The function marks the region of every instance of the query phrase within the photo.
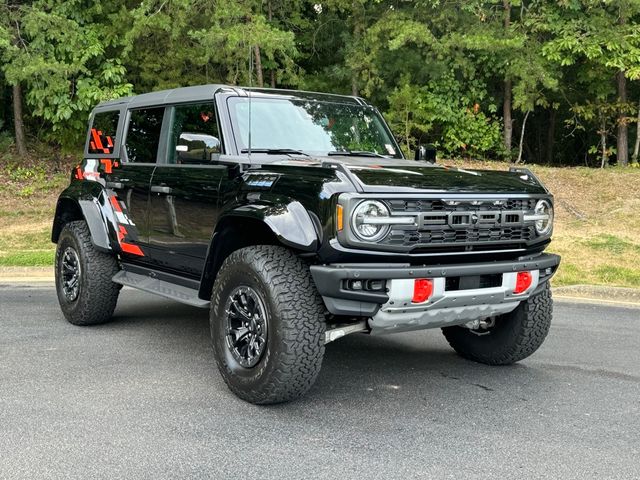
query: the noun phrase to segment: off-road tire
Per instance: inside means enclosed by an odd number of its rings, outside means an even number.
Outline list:
[[[66,319],[72,324],[82,326],[94,325],[104,323],[111,319],[117,302],[120,286],[112,282],[112,278],[119,270],[117,259],[112,255],[96,250],[92,242],[89,230],[84,221],[73,221],[65,225],[58,240],[55,261],[56,291],[61,308]],[[68,246],[74,249],[79,260],[80,268],[79,291],[75,300],[71,301],[65,296],[62,283],[62,258]]]
[[[514,311],[496,318],[496,324],[485,333],[480,335],[469,329],[460,326],[446,327],[442,329],[444,336],[456,352],[463,357],[470,360],[490,365],[509,365],[528,357],[536,351],[542,344],[548,333],[552,317],[552,310],[553,304],[549,285],[546,283],[545,287],[538,293],[520,304]]]
[[[219,371],[230,390],[243,400],[255,404],[274,404],[292,400],[304,394],[314,383],[320,370],[324,351],[325,320],[323,303],[313,283],[308,265],[287,249],[278,246],[260,245],[245,248],[235,251],[224,261],[213,286],[210,316],[210,329],[215,357]],[[250,368],[243,367],[233,356],[226,342],[225,319],[225,305],[233,290],[240,286],[250,287],[259,294],[266,308],[268,323],[266,346],[258,363]]]

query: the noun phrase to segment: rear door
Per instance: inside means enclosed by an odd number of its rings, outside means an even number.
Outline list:
[[[167,107],[166,134],[166,147],[154,173],[150,189],[149,241],[150,253],[156,266],[171,271],[196,277],[200,276],[219,211],[219,193],[221,183],[228,178],[228,168],[218,163],[222,149],[222,145],[214,101],[176,105]]]
[[[127,114],[127,121],[125,125],[125,136],[121,164],[105,173],[108,188],[115,192],[116,196],[112,201],[119,225],[118,237],[125,257],[138,262],[147,263],[151,260],[148,254],[149,238],[149,200],[151,180],[158,156],[165,107],[150,107],[130,110]]]

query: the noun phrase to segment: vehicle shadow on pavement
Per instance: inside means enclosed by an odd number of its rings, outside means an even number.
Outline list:
[[[501,367],[494,367],[478,364],[459,357],[448,345],[438,329],[380,337],[357,334],[340,340],[327,346],[323,368],[311,395],[332,396],[344,394],[360,395],[361,399],[372,397],[378,402],[381,395],[389,395],[399,401],[403,397],[424,396],[428,395],[432,401],[453,401],[451,395],[502,395],[506,389],[513,391],[521,384],[539,381],[539,376],[545,374],[523,364]]]
[[[449,402],[460,396],[487,396],[512,395],[525,401],[526,393],[517,391],[539,383],[546,373],[522,363],[505,367],[492,367],[471,362],[456,356],[438,329],[385,336],[371,336],[363,334],[354,334],[327,345],[322,369],[315,385],[307,395],[294,403],[308,405],[332,400],[381,402],[386,396],[390,402],[404,399],[429,398],[429,402]],[[175,354],[187,354],[194,361],[212,366],[211,373],[216,379],[214,383],[224,388],[222,381],[218,382],[209,337],[208,311],[150,297],[120,303],[113,322],[98,328],[125,331],[130,335],[151,336],[160,341]],[[204,366],[194,366],[199,370]]]

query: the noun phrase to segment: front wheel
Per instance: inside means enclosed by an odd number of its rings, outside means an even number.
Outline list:
[[[467,359],[490,365],[508,365],[519,361],[533,354],[542,344],[548,333],[552,317],[552,299],[549,285],[547,282],[540,292],[523,302],[513,311],[495,318],[493,325],[487,328],[471,329],[459,326],[446,327],[442,329],[444,336],[457,353]]]
[[[213,287],[210,318],[210,327],[214,352],[219,371],[229,388],[240,398],[253,404],[272,404],[292,400],[304,394],[313,384],[320,370],[324,351],[324,337],[325,327],[323,303],[316,290],[307,265],[287,249],[278,246],[263,245],[244,248],[234,252],[224,261]]]

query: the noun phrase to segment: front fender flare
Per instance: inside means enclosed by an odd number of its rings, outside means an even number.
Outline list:
[[[267,225],[281,243],[290,247],[307,252],[316,251],[321,240],[320,235],[319,221],[314,222],[311,215],[299,201],[293,201],[287,204],[259,204],[245,205],[232,210],[221,217],[220,221],[233,216],[238,217],[247,217],[261,221]]]
[[[303,252],[315,252],[321,241],[321,234],[320,221],[312,214],[307,211],[301,203],[295,201],[285,204],[258,204],[244,205],[228,210],[219,219],[211,241],[205,262],[200,284],[199,298],[209,298],[218,271],[227,255],[234,250],[252,245],[251,230],[240,238],[235,238],[238,226],[243,224],[250,225],[257,223],[271,232],[277,241],[284,245]]]

